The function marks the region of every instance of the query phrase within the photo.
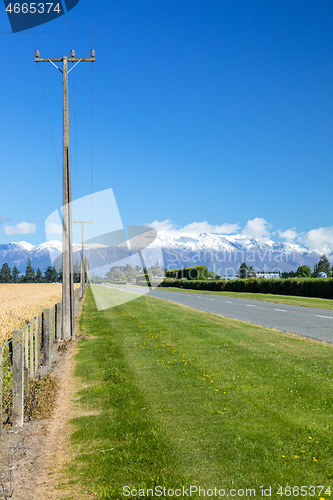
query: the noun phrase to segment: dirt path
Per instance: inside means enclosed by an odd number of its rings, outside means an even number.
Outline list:
[[[61,470],[68,458],[68,442],[71,431],[69,420],[78,414],[75,408],[74,398],[77,388],[74,373],[75,364],[74,357],[76,350],[76,342],[68,342],[66,350],[59,350],[57,345],[53,346],[52,358],[53,366],[52,373],[57,376],[58,384],[55,407],[51,419],[25,423],[23,429],[5,435],[0,443],[0,499],[27,500],[58,500],[62,498],[79,498],[74,494],[56,488],[57,484],[65,479],[61,475]]]

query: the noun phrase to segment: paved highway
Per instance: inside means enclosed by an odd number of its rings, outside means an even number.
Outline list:
[[[216,295],[195,293],[177,292],[173,292],[161,289],[154,289],[149,295],[157,298],[184,305],[197,309],[231,318],[237,319],[279,330],[292,333],[326,342],[333,343],[333,310],[296,306],[246,299]],[[130,292],[137,292],[139,288],[127,286],[119,286],[122,290]]]

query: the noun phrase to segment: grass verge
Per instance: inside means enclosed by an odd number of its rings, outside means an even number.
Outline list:
[[[125,499],[123,487],[127,486],[141,491],[158,486],[169,488],[194,485],[204,488],[242,489],[254,489],[257,496],[261,496],[261,487],[272,487],[271,498],[283,498],[277,494],[279,486],[324,485],[323,490],[316,489],[311,498],[330,498],[325,492],[332,483],[333,468],[332,389],[333,369],[332,346],[206,313],[144,296],[125,304],[98,313],[89,289],[83,309],[80,326],[90,336],[80,342],[77,360],[77,373],[86,387],[79,392],[80,404],[88,415],[74,420],[75,430],[72,436],[75,457],[68,465],[72,485],[100,499]],[[152,498],[152,494],[139,492],[129,498]],[[114,290],[105,288],[103,294],[114,294]],[[167,494],[162,498],[172,498]]]
[[[307,307],[327,309],[333,309],[333,300],[313,297],[290,296],[270,294],[250,293],[234,292],[230,291],[222,292],[186,289],[174,287],[161,287],[161,289],[173,292],[193,293],[200,294],[207,294],[220,295],[232,297],[256,300],[263,301]]]

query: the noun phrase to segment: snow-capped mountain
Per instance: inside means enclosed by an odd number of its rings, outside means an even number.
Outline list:
[[[314,265],[320,259],[320,253],[311,251],[305,246],[289,243],[276,242],[268,239],[259,241],[241,234],[227,235],[204,233],[199,235],[169,231],[164,233],[159,233],[156,239],[143,253],[147,266],[153,265],[157,261],[168,269],[199,265],[205,265],[211,270],[223,276],[235,274],[241,263],[245,262],[259,271],[285,271],[296,270],[299,265],[308,265],[312,270]],[[15,266],[24,273],[29,257],[35,270],[39,267],[43,272],[46,267],[55,263],[60,267],[62,245],[60,241],[54,240],[34,246],[24,241],[0,245],[0,267],[6,261],[11,269]],[[90,270],[105,264],[110,267],[128,255],[126,245],[108,247],[102,244],[96,243],[85,247],[85,255],[90,263]],[[74,262],[80,261],[80,245],[74,244]],[[333,254],[327,256],[333,263]],[[161,263],[161,254],[164,258]]]
[[[2,266],[6,261],[11,269],[15,266],[19,269],[20,272],[25,272],[29,257],[32,265],[35,270],[39,267],[42,271],[51,264],[50,252],[57,255],[61,254],[61,242],[57,241],[49,242],[36,246],[26,242],[22,241],[6,244],[0,244],[0,266]]]
[[[173,233],[160,233],[152,246],[162,248],[165,268],[169,269],[202,264],[207,266],[211,270],[223,276],[234,275],[242,262],[246,262],[249,266],[253,266],[258,271],[269,271],[278,272],[295,270],[302,265],[307,265],[312,269],[320,257],[319,253],[311,251],[305,246],[289,243],[275,242],[268,239],[260,241],[253,239],[241,234],[233,235],[226,235],[207,233],[198,235],[182,234],[177,231]],[[328,258],[333,261],[332,253]]]

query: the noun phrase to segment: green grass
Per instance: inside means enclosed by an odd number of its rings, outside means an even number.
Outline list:
[[[272,498],[283,498],[275,493],[279,486],[332,485],[333,468],[332,391],[333,367],[333,346],[187,308],[145,296],[122,305],[98,313],[90,289],[84,304],[80,325],[89,338],[80,342],[77,360],[77,373],[86,387],[79,392],[80,405],[88,415],[74,420],[75,430],[72,437],[75,456],[69,465],[72,485],[101,499],[121,499],[124,486],[144,489],[158,485],[170,488],[195,485],[207,488],[256,488],[256,496],[261,496],[260,486],[272,487]],[[312,498],[330,498],[317,492]],[[103,293],[113,295],[114,290],[104,288]]]
[[[177,292],[207,294],[221,295],[240,298],[257,300],[285,304],[327,309],[333,309],[333,300],[313,297],[290,296],[270,294],[235,292],[229,291],[221,292],[201,290],[195,290],[172,287],[161,287],[161,289],[173,292]]]

